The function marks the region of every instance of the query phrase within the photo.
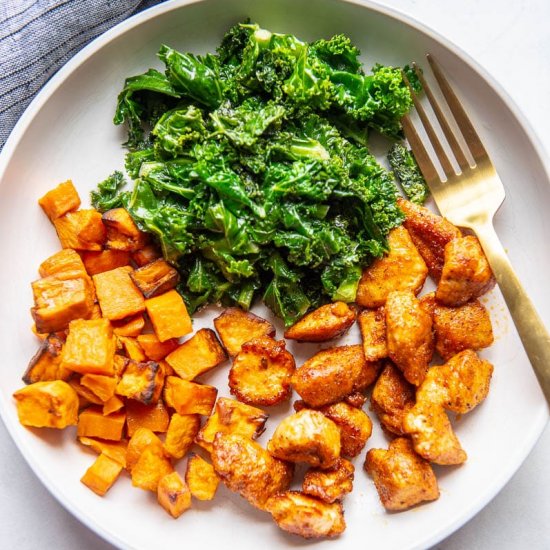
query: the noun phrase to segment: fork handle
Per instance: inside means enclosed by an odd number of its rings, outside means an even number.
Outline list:
[[[518,278],[496,233],[492,224],[489,222],[479,225],[474,228],[497,281],[523,344],[525,350],[537,377],[548,404],[550,405],[550,336],[534,306]]]

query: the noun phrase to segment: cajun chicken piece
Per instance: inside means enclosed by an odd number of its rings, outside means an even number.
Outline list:
[[[416,294],[420,291],[428,274],[428,270],[424,261],[414,245],[408,232],[404,227],[400,226],[392,230],[388,236],[389,253],[378,260],[364,270],[357,291],[356,301],[361,307],[376,308],[385,304],[388,294],[395,290],[408,290]]]
[[[365,468],[368,474],[372,476],[381,501],[386,510],[397,511],[406,509],[426,501],[436,500],[439,496],[439,491],[436,478],[430,464],[416,453],[409,439],[400,437],[390,443],[388,450],[380,449],[372,449],[367,453]]]
[[[388,354],[390,358],[403,373],[408,382],[417,386],[423,381],[433,354],[434,342],[433,344],[432,318],[411,291],[394,291],[389,294],[385,309],[386,319]]]
[[[415,402],[415,390],[414,386],[408,383],[402,374],[392,363],[388,362],[376,382],[371,395],[371,406],[378,416],[382,427],[392,433],[399,435],[403,435],[403,419],[405,415],[413,406]]]
[[[475,299],[459,307],[449,307],[435,303],[434,313],[435,349],[445,361],[465,349],[477,350],[488,347],[494,342],[491,321],[488,311],[479,300]]]
[[[226,434],[220,433],[215,436],[211,455],[212,463],[216,472],[220,478],[230,490],[239,494],[257,508],[263,510],[271,497],[288,489],[292,480],[293,470],[293,465],[273,457],[269,452],[248,437],[235,434]]]
[[[346,527],[341,503],[330,504],[296,491],[290,491],[272,497],[267,501],[266,510],[270,512],[274,520],[280,528],[290,533],[295,534],[307,539],[326,537],[335,537],[341,534]]]
[[[472,236],[453,239],[445,246],[444,255],[444,263],[440,280],[436,292],[436,300],[447,306],[459,306],[488,292],[496,283],[490,267],[477,238]]]
[[[322,470],[311,468],[305,474],[302,486],[302,492],[311,496],[318,498],[324,502],[331,503],[343,500],[346,494],[350,493],[353,488],[354,473],[355,469],[352,463],[345,459],[340,458],[331,469]]]
[[[358,322],[362,338],[364,355],[367,361],[375,361],[387,357],[388,353],[387,347],[385,311],[383,307],[375,309],[366,309],[361,312],[358,317]]]
[[[430,276],[437,281],[440,279],[444,261],[444,249],[447,243],[454,239],[462,236],[460,229],[455,226],[444,218],[435,214],[426,208],[415,204],[402,198],[398,198],[398,205],[404,213],[406,218],[403,224],[409,232],[412,240],[418,251],[424,260],[428,268]]]
[[[336,462],[340,455],[341,445],[340,429],[320,411],[305,409],[287,417],[279,424],[267,446],[269,453],[276,458],[290,462],[303,462],[322,469],[331,468]]]

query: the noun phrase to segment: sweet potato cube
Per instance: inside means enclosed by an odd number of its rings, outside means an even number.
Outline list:
[[[107,319],[87,320],[78,319],[70,322],[68,336],[62,352],[62,366],[69,369],[82,374],[93,374],[114,375],[113,363],[116,345],[111,325]]]
[[[183,380],[176,376],[168,376],[165,383],[164,396],[167,405],[175,409],[180,415],[191,414],[210,415],[215,402],[218,389],[212,386],[200,384]]]
[[[160,343],[160,341],[155,334],[142,334],[137,337],[137,341],[148,358],[154,361],[159,361],[163,359],[178,347],[178,339],[170,339]]]
[[[121,464],[104,454],[101,454],[87,471],[81,479],[81,482],[93,491],[100,496],[103,496],[115,482],[123,468]]]
[[[157,402],[161,394],[164,380],[164,372],[158,363],[152,361],[144,362],[138,362],[130,359],[122,376],[116,387],[116,393],[147,405],[153,404]]]
[[[108,401],[114,394],[117,383],[116,379],[112,376],[99,375],[95,374],[86,374],[81,377],[80,384],[88,388],[103,402]]]
[[[179,281],[179,276],[178,271],[164,260],[160,258],[152,262],[135,270],[131,275],[133,281],[147,299],[157,296],[175,288]]]
[[[132,260],[140,267],[144,266],[149,263],[159,258],[162,258],[162,253],[155,245],[151,244],[147,244],[142,248],[132,253]]]
[[[219,479],[214,469],[214,467],[198,455],[195,454],[189,458],[185,475],[185,479],[192,495],[199,500],[208,501],[214,498],[219,483]]]
[[[169,426],[166,435],[164,446],[166,452],[175,459],[180,459],[184,457],[191,447],[200,428],[200,414],[181,415],[175,412],[171,417]]]
[[[146,361],[146,357],[141,347],[135,338],[119,336],[118,339],[119,343],[121,344],[129,359],[139,362]]]
[[[158,486],[161,479],[174,471],[173,467],[169,459],[165,454],[161,446],[160,450],[156,445],[152,445],[145,448],[139,457],[137,463],[132,467],[131,474],[133,486],[146,490],[157,492]]]
[[[100,306],[104,316],[110,320],[120,320],[144,311],[145,307],[145,301],[142,294],[132,281],[129,274],[132,268],[126,267],[121,267],[95,275],[93,277]]]
[[[81,258],[75,250],[69,249],[62,249],[46,259],[39,265],[39,273],[41,277],[45,277],[63,272],[78,272],[86,275],[86,270]]]
[[[163,445],[160,439],[148,428],[139,427],[131,437],[128,443],[126,453],[126,466],[130,473],[132,469],[138,461],[145,448],[156,447],[160,453],[161,451],[162,453]]]
[[[103,415],[101,408],[95,407],[89,407],[80,413],[78,420],[77,433],[79,437],[95,437],[108,440],[120,441],[123,435],[123,431],[126,419],[126,412],[116,412],[106,416]]]
[[[61,354],[63,343],[60,337],[55,334],[49,334],[43,341],[38,350],[31,360],[23,376],[23,380],[26,384],[30,384],[41,381],[66,380],[73,372],[65,368],[61,367]]]
[[[148,239],[148,235],[140,231],[128,212],[123,208],[117,208],[106,211],[103,215],[102,219],[107,231],[107,236],[106,249],[119,250],[131,252],[138,250],[144,246]]]
[[[36,382],[16,391],[13,395],[16,401],[18,417],[21,424],[34,427],[45,427],[62,429],[67,426],[77,424],[79,402],[78,395],[66,382],[59,380],[52,381]]]
[[[200,329],[194,336],[182,344],[165,358],[166,362],[171,366],[182,379],[191,381],[201,374],[215,367],[227,359],[225,351],[220,344],[214,332],[210,329]]]
[[[171,290],[163,294],[146,300],[145,305],[156,335],[161,342],[174,338],[178,338],[192,332],[192,322],[182,298],[176,290]]]
[[[67,382],[76,392],[78,394],[80,402],[80,409],[84,408],[90,404],[93,404],[102,406],[103,404],[102,400],[96,396],[94,392],[80,383],[80,376],[72,376]]]
[[[94,302],[94,295],[93,288],[89,281],[87,276],[75,271],[67,271],[48,276],[36,281],[31,284],[34,298],[34,306],[31,311],[38,333],[45,333],[56,332],[65,330],[73,319],[86,318],[92,313]]]
[[[388,353],[386,335],[386,324],[384,307],[374,309],[366,309],[361,312],[358,318],[358,322],[362,338],[364,355],[367,361],[375,361],[387,357]]]
[[[92,209],[87,210],[79,210],[75,212],[70,212],[58,218],[53,221],[58,237],[63,248],[70,248],[76,250],[83,250],[98,251],[102,250],[106,237],[105,227],[102,222],[100,213]]]
[[[268,416],[263,410],[240,402],[230,398],[220,397],[216,403],[214,411],[196,437],[194,442],[211,452],[214,439],[217,433],[231,433],[249,437],[254,440],[263,433]]]
[[[104,415],[108,415],[121,409],[125,406],[124,401],[114,394],[112,397],[103,403],[102,411]]]
[[[52,222],[56,219],[71,211],[78,209],[81,203],[80,198],[71,180],[67,180],[48,192],[37,201]]]
[[[138,401],[128,400],[126,405],[127,421],[127,430],[130,437],[141,427],[148,428],[154,432],[163,433],[167,431],[169,425],[170,417],[168,412],[163,402],[159,400],[154,404],[150,405],[146,405]]]
[[[126,458],[128,443],[126,440],[116,441],[106,441],[104,440],[86,437],[79,437],[78,440],[81,444],[91,449],[98,454],[103,454],[108,457],[117,462],[122,466],[126,468]]]
[[[141,334],[142,331],[145,326],[145,320],[144,316],[142,313],[135,315],[119,321],[112,321],[113,329],[114,333],[118,336],[129,337],[136,337]]]
[[[164,476],[160,481],[158,485],[157,497],[159,503],[172,517],[177,518],[191,506],[191,494],[187,485],[181,478],[177,472],[173,472]]]
[[[130,264],[130,253],[126,251],[112,250],[103,250],[99,251],[86,251],[82,253],[82,260],[86,270],[90,276],[121,267],[126,266]]]
[[[115,353],[113,364],[115,375],[118,379],[122,376],[127,364],[130,359],[118,353]]]
[[[238,308],[226,308],[223,313],[214,320],[214,325],[222,343],[230,356],[234,356],[239,353],[243,344],[255,338],[266,336],[274,337],[276,332],[275,327],[266,320],[251,313]]]

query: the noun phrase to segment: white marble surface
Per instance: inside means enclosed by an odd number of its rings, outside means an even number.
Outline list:
[[[550,18],[550,0],[384,0],[384,4],[402,10],[436,29],[472,56],[501,83],[526,116],[543,144],[550,164],[550,34],[547,29]],[[546,430],[533,451],[516,475],[492,502],[465,526],[435,547],[440,550],[524,550],[550,550],[550,426]],[[38,481],[23,459],[0,421],[0,548],[24,550],[46,549],[67,550],[107,550],[112,548],[66,512]]]

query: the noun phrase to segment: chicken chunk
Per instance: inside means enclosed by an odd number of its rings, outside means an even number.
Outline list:
[[[461,237],[461,230],[444,218],[435,214],[426,208],[401,198],[398,198],[398,205],[405,214],[406,218],[404,222],[404,226],[409,232],[412,240],[418,251],[424,260],[428,268],[430,276],[437,281],[440,279],[444,261],[444,249],[447,243],[456,238]]]
[[[270,337],[264,336],[244,343],[234,360],[229,373],[229,385],[231,393],[243,402],[252,405],[266,406],[278,404],[288,399],[291,394],[291,378],[295,368],[295,362],[293,357],[285,348],[284,340],[276,341]]]
[[[331,348],[320,351],[308,360],[293,374],[291,382],[293,387],[303,400],[313,407],[318,407],[338,401],[357,389],[357,383],[362,382],[365,375],[365,370],[368,366],[360,345],[352,345]]]
[[[495,280],[487,260],[476,237],[472,236],[467,236],[460,238],[454,239],[445,246],[444,255],[444,263],[440,280],[436,292],[436,299],[441,303],[448,306],[459,306],[488,292],[495,284]]]
[[[336,302],[321,306],[305,316],[287,330],[283,336],[288,339],[306,342],[321,342],[333,339],[341,336],[354,324],[356,317],[356,310],[343,302]]]
[[[493,342],[493,333],[489,313],[479,300],[475,299],[459,307],[449,307],[436,304],[434,310],[435,349],[445,361],[465,349],[478,350],[490,346]]]
[[[312,466],[324,469],[332,467],[340,456],[341,444],[340,430],[333,421],[329,420],[323,413],[313,410],[306,409],[285,418],[276,429],[271,439],[268,443],[267,448],[271,455],[279,459],[291,462],[304,462]]]
[[[420,291],[428,274],[428,270],[424,261],[415,247],[407,230],[401,226],[392,230],[388,237],[389,253],[382,258],[378,259],[370,266],[364,270],[358,288],[356,300],[358,304],[364,307],[375,308],[385,304],[388,294],[395,290],[408,290],[416,294]]]
[[[295,534],[307,539],[326,537],[336,537],[344,531],[346,526],[344,518],[342,505],[338,503],[329,504],[295,491],[291,491],[271,497],[267,502],[266,509],[271,513],[274,520],[280,528],[290,533]]]
[[[426,501],[436,500],[439,496],[439,491],[436,478],[430,464],[419,456],[414,450],[410,440],[401,437],[393,440],[390,444],[388,450],[378,449],[372,449],[367,453],[365,468],[368,474],[372,476],[382,504],[387,510],[398,511],[406,509]]]
[[[305,474],[302,486],[302,492],[311,496],[318,498],[324,502],[331,503],[343,500],[346,494],[350,493],[353,488],[354,471],[355,469],[352,463],[345,459],[340,458],[332,468],[324,470],[310,468]]]
[[[385,309],[386,317],[388,352],[390,358],[403,373],[407,381],[415,385],[419,385],[425,376],[433,354],[433,347],[432,318],[411,291],[396,291],[389,294]]]
[[[403,420],[403,428],[405,433],[410,435],[415,451],[426,460],[442,465],[457,465],[466,461],[467,456],[454,432],[443,406],[425,401],[419,401],[405,416]]]
[[[362,338],[364,355],[367,361],[375,361],[387,357],[388,353],[386,335],[386,328],[385,311],[383,307],[375,309],[366,309],[361,312],[358,318],[358,322]]]
[[[287,490],[291,483],[293,472],[293,465],[278,459],[274,457],[258,444],[247,437],[235,434],[228,434],[218,433],[214,440],[211,456],[213,466],[219,477],[230,490],[239,494],[257,508],[264,510],[270,497]]]
[[[371,406],[378,416],[382,427],[392,433],[399,435],[403,435],[403,419],[405,415],[413,406],[415,402],[415,391],[414,386],[408,383],[400,371],[392,364],[388,362],[379,377],[373,389],[371,396]]]

